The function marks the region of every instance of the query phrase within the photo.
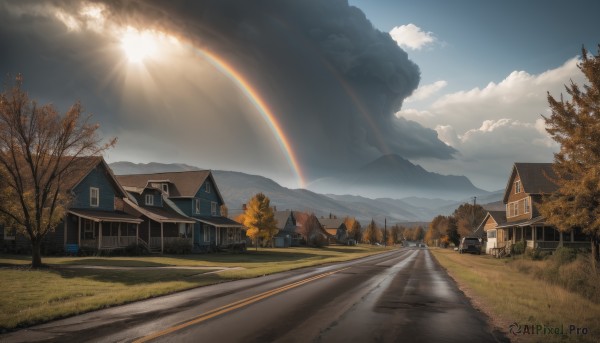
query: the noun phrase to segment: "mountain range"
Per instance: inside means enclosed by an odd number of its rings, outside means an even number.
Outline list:
[[[466,197],[457,197],[461,194],[469,194],[468,191],[456,191],[458,188],[446,183],[454,180],[465,186],[467,190],[479,191],[478,195],[479,203],[496,202],[502,198],[503,191],[489,192],[477,189],[464,177],[453,177],[446,178],[442,175],[428,172],[418,165],[416,169],[406,165],[402,160],[394,158],[392,163],[400,162],[398,168],[405,168],[406,175],[411,172],[418,176],[417,180],[435,182],[441,187],[448,186],[457,196],[456,200],[410,196],[402,198],[386,197],[369,198],[356,195],[321,194],[307,189],[289,189],[266,177],[233,171],[211,170],[231,215],[236,215],[241,212],[242,205],[258,192],[262,192],[271,199],[271,204],[279,210],[293,209],[293,210],[314,212],[318,216],[335,215],[339,217],[353,216],[363,223],[374,219],[381,224],[386,218],[388,223],[417,222],[427,222],[439,214],[449,215],[462,203],[472,201]],[[137,164],[130,162],[116,162],[109,165],[116,175],[197,170],[201,168],[184,164],[165,164],[159,163]],[[365,166],[356,176],[362,173],[364,177],[376,175],[379,181],[374,184],[383,185],[385,180],[390,183],[389,188],[400,191],[404,183],[392,184],[400,180],[394,175],[385,175],[385,160]],[[427,188],[434,194],[432,186]],[[419,168],[424,172],[419,172]],[[414,184],[419,184],[416,180]]]

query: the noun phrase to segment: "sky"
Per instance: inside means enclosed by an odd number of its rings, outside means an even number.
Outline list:
[[[0,70],[7,84],[18,73],[23,74],[25,90],[40,103],[52,103],[63,112],[79,100],[104,137],[118,137],[118,144],[104,156],[109,161],[184,163],[208,169],[224,169],[264,175],[290,188],[310,187],[311,182],[360,167],[385,154],[397,154],[436,173],[467,176],[477,187],[492,191],[504,188],[513,162],[550,162],[558,147],[546,134],[542,115],[548,115],[547,92],[559,97],[568,82],[584,83],[577,65],[582,45],[596,53],[600,23],[595,17],[600,7],[595,1],[471,1],[275,0],[134,1],[0,1]]]

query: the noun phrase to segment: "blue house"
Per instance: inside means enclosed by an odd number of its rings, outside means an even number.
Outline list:
[[[245,235],[242,224],[221,215],[220,211],[224,202],[211,172],[206,169],[201,171],[171,172],[148,174],[120,175],[116,178],[125,187],[133,187],[139,189],[144,189],[148,188],[158,190],[163,194],[165,199],[171,202],[181,214],[194,220],[190,242],[195,252],[205,252],[221,248],[245,249]]]
[[[58,227],[53,235],[54,240],[62,239],[64,245],[95,248],[99,250],[116,248],[138,243],[139,224],[143,221],[137,217],[124,212],[123,203],[123,198],[127,196],[125,190],[120,186],[112,172],[102,157],[80,158],[78,165],[81,167],[75,172],[71,174],[67,181],[67,188],[73,197],[63,222],[62,229]]]

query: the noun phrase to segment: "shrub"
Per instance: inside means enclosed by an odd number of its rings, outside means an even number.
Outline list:
[[[532,249],[528,249],[526,252],[528,257],[529,257],[533,260],[543,260],[547,258],[547,257],[551,255],[551,252],[547,250],[537,249],[539,248],[536,248]]]
[[[149,253],[146,248],[142,246],[135,243],[133,243],[126,246],[123,250],[123,252],[125,256],[135,256],[146,255]]]
[[[561,265],[567,264],[573,261],[574,261],[577,256],[577,250],[575,249],[563,247],[560,247],[555,250],[553,254],[552,259],[556,264],[560,266]]]
[[[512,245],[512,254],[517,255],[523,254],[525,252],[526,244],[524,241],[520,241]]]
[[[192,252],[192,246],[189,241],[188,239],[176,239],[174,240],[169,242],[165,244],[164,248],[164,252],[168,254],[188,254]]]

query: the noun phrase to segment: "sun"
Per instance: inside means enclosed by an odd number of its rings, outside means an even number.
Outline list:
[[[141,63],[148,58],[156,57],[158,52],[157,45],[157,37],[150,31],[140,31],[130,27],[123,33],[121,40],[121,46],[130,62]]]

